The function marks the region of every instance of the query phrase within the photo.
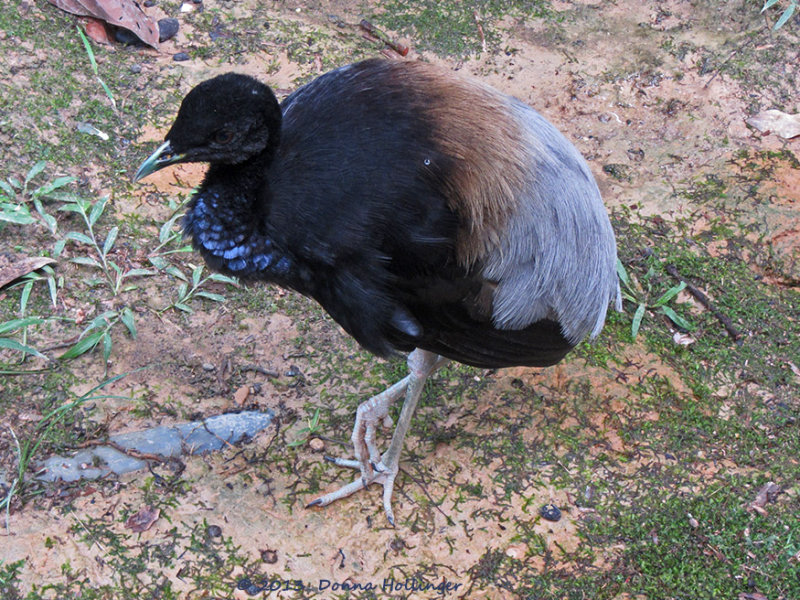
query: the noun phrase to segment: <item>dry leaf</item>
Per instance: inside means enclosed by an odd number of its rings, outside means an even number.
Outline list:
[[[757,114],[746,120],[746,123],[761,132],[772,132],[783,138],[789,139],[800,135],[800,114],[791,115],[775,109],[771,109]]]
[[[24,276],[45,266],[56,262],[54,259],[45,257],[22,257],[11,254],[4,254],[0,256],[0,288]]]
[[[234,402],[239,406],[243,406],[249,396],[250,392],[250,388],[247,384],[237,389],[234,395]]]
[[[769,600],[766,596],[760,593],[747,593],[741,592],[738,597],[738,600]]]
[[[676,344],[686,346],[690,345],[696,341],[691,335],[685,333],[677,332],[673,335],[673,340]]]
[[[147,505],[135,514],[130,516],[126,521],[126,527],[135,532],[140,533],[147,530],[156,522],[160,515],[160,509],[154,509]]]
[[[157,49],[159,45],[159,31],[156,21],[144,13],[134,0],[50,0],[48,1],[61,9],[77,15],[96,18],[115,26],[129,30],[145,43]]]
[[[84,26],[84,30],[87,36],[96,43],[110,45],[112,41],[109,35],[104,21],[98,19],[88,18]]]
[[[754,500],[751,504],[750,507],[762,514],[766,514],[763,508],[768,502],[774,502],[781,491],[781,487],[773,482],[768,482],[760,488]]]

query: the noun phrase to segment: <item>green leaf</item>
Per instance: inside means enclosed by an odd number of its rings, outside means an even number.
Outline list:
[[[159,231],[159,243],[164,244],[173,234],[172,229],[177,219],[183,215],[181,213],[177,213],[162,225]]]
[[[617,259],[616,268],[617,273],[620,280],[626,285],[630,285],[629,277],[625,268],[620,259]]]
[[[196,292],[195,295],[199,297],[203,297],[217,302],[223,302],[227,299],[225,297],[219,294],[209,292],[201,290]]]
[[[54,245],[53,252],[54,257],[58,258],[62,254],[67,241],[66,237],[56,241]]]
[[[166,269],[169,265],[169,262],[164,258],[160,256],[148,257],[149,262],[157,269],[162,270]]]
[[[36,220],[25,205],[0,204],[0,221],[10,222],[19,225],[27,225],[35,222]]]
[[[635,313],[633,318],[631,330],[632,338],[635,340],[638,334],[645,312],[646,308],[645,304],[640,304]]]
[[[17,179],[13,177],[8,177],[7,180],[10,185],[14,188],[18,190],[22,189],[22,185],[21,182]]]
[[[174,307],[184,312],[191,313],[193,313],[193,309],[192,309],[187,305],[183,303],[179,302],[172,305],[174,306]]]
[[[3,180],[0,180],[0,189],[2,189],[10,200],[15,200],[17,195],[15,190],[13,186],[9,183]]]
[[[175,266],[170,266],[165,269],[166,273],[183,281],[188,281],[186,275]]]
[[[218,273],[212,273],[209,277],[210,280],[217,282],[221,282],[229,284],[238,287],[239,283],[237,279]]]
[[[46,166],[46,161],[39,161],[31,167],[26,176],[24,183],[26,187],[30,181],[43,171]]]
[[[792,2],[784,11],[781,16],[778,20],[773,27],[773,31],[776,31],[782,27],[793,15],[797,6],[796,2]]]
[[[55,235],[57,227],[57,223],[54,217],[45,212],[41,201],[38,197],[34,197],[33,202],[34,206],[39,214],[45,222],[51,232]]]
[[[42,358],[46,358],[45,356],[35,349],[29,346],[20,343],[15,340],[7,338],[0,338],[0,348],[4,348],[12,350],[16,350],[24,353],[33,355]]]
[[[192,284],[195,289],[200,283],[202,275],[203,270],[203,266],[199,265],[193,269],[192,274]]]
[[[34,193],[35,196],[49,197],[55,190],[65,186],[77,180],[77,178],[68,176],[64,176],[55,179],[51,182],[40,187]]]
[[[760,12],[763,13],[777,3],[780,0],[766,0]]]
[[[104,312],[97,316],[91,321],[89,326],[87,327],[85,331],[88,331],[94,328],[109,328],[109,319],[119,316],[118,315],[117,311],[110,310]]]
[[[53,308],[57,308],[57,284],[54,273],[51,268],[51,272],[47,278],[47,283]]]
[[[135,323],[135,319],[134,315],[132,311],[129,307],[125,307],[120,314],[120,319],[127,328],[131,337],[135,339],[137,334]]]
[[[157,274],[157,272],[149,269],[136,268],[125,272],[125,277],[151,276]]]
[[[112,348],[112,339],[108,330],[103,335],[103,353],[104,361],[107,362],[109,360]]]
[[[179,300],[183,300],[186,299],[188,292],[188,283],[184,283],[179,286],[178,290],[178,294]]]
[[[22,290],[20,297],[20,310],[21,316],[25,314],[29,298],[33,287],[34,281],[30,281],[25,284]]]
[[[15,319],[3,322],[0,322],[0,336],[28,326],[44,322],[43,318],[37,317],[28,317],[24,318]]]
[[[109,196],[105,196],[100,199],[93,205],[90,213],[89,214],[89,223],[93,226],[97,221],[103,213],[103,212],[110,197]]]
[[[104,335],[104,331],[95,331],[80,340],[59,357],[65,360],[75,358],[85,353],[94,349]]]
[[[90,257],[75,257],[71,259],[70,258],[70,262],[87,266],[90,266],[98,268],[102,268],[98,261]]]
[[[660,307],[664,305],[672,299],[686,287],[686,283],[682,281],[677,285],[672,287],[659,298],[653,305],[653,307]]]
[[[667,316],[673,323],[679,327],[686,330],[693,330],[694,326],[688,321],[682,317],[677,314],[671,307],[664,306],[660,308],[661,312]]]
[[[88,39],[81,29],[82,28],[75,26],[83,43],[90,61],[91,66],[94,73],[97,74],[97,65],[93,51]]]
[[[102,250],[102,255],[106,256],[113,246],[117,238],[119,232],[119,228],[117,226],[113,226],[106,237]]]
[[[83,200],[78,198],[74,201],[63,205],[58,208],[58,211],[65,212],[72,212],[80,214],[85,216],[85,205]]]
[[[65,239],[77,241],[86,244],[90,245],[94,245],[94,241],[90,237],[83,233],[74,231],[71,231],[66,234]]]

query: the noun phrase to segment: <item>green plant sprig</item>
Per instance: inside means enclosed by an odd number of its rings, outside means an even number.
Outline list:
[[[647,309],[658,312],[666,316],[677,326],[686,330],[693,330],[694,326],[684,318],[677,314],[675,310],[666,305],[686,287],[686,283],[682,282],[672,287],[665,292],[652,303],[648,301],[648,297],[652,291],[649,281],[656,271],[651,267],[643,278],[648,282],[646,292],[638,280],[631,278],[618,258],[617,263],[617,273],[622,284],[622,297],[637,306],[632,322],[631,329],[632,339],[636,339]]]

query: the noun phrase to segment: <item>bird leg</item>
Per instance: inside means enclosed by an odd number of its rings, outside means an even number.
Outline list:
[[[399,470],[399,460],[405,436],[424,385],[430,375],[449,360],[427,351],[417,349],[408,356],[409,375],[379,394],[362,403],[358,408],[352,438],[357,460],[333,459],[326,457],[337,465],[361,469],[361,477],[335,491],[314,500],[306,506],[324,506],[375,483],[383,484],[383,504],[388,519],[393,526],[394,519],[391,503],[394,482]],[[391,419],[388,414],[389,408],[405,392],[405,400],[388,450],[381,456],[375,444],[375,435],[378,423],[387,427],[391,425]]]

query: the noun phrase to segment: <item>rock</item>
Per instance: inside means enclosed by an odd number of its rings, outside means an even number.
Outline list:
[[[178,62],[182,61],[186,61],[190,59],[189,55],[187,53],[183,52],[176,53],[178,54],[173,55],[173,60]]]
[[[159,42],[163,42],[170,39],[176,35],[179,29],[179,23],[177,19],[173,18],[163,18],[158,21],[159,37]]]
[[[555,504],[550,503],[542,506],[539,512],[542,518],[549,521],[556,522],[561,519],[562,514],[559,508],[554,505]]]

